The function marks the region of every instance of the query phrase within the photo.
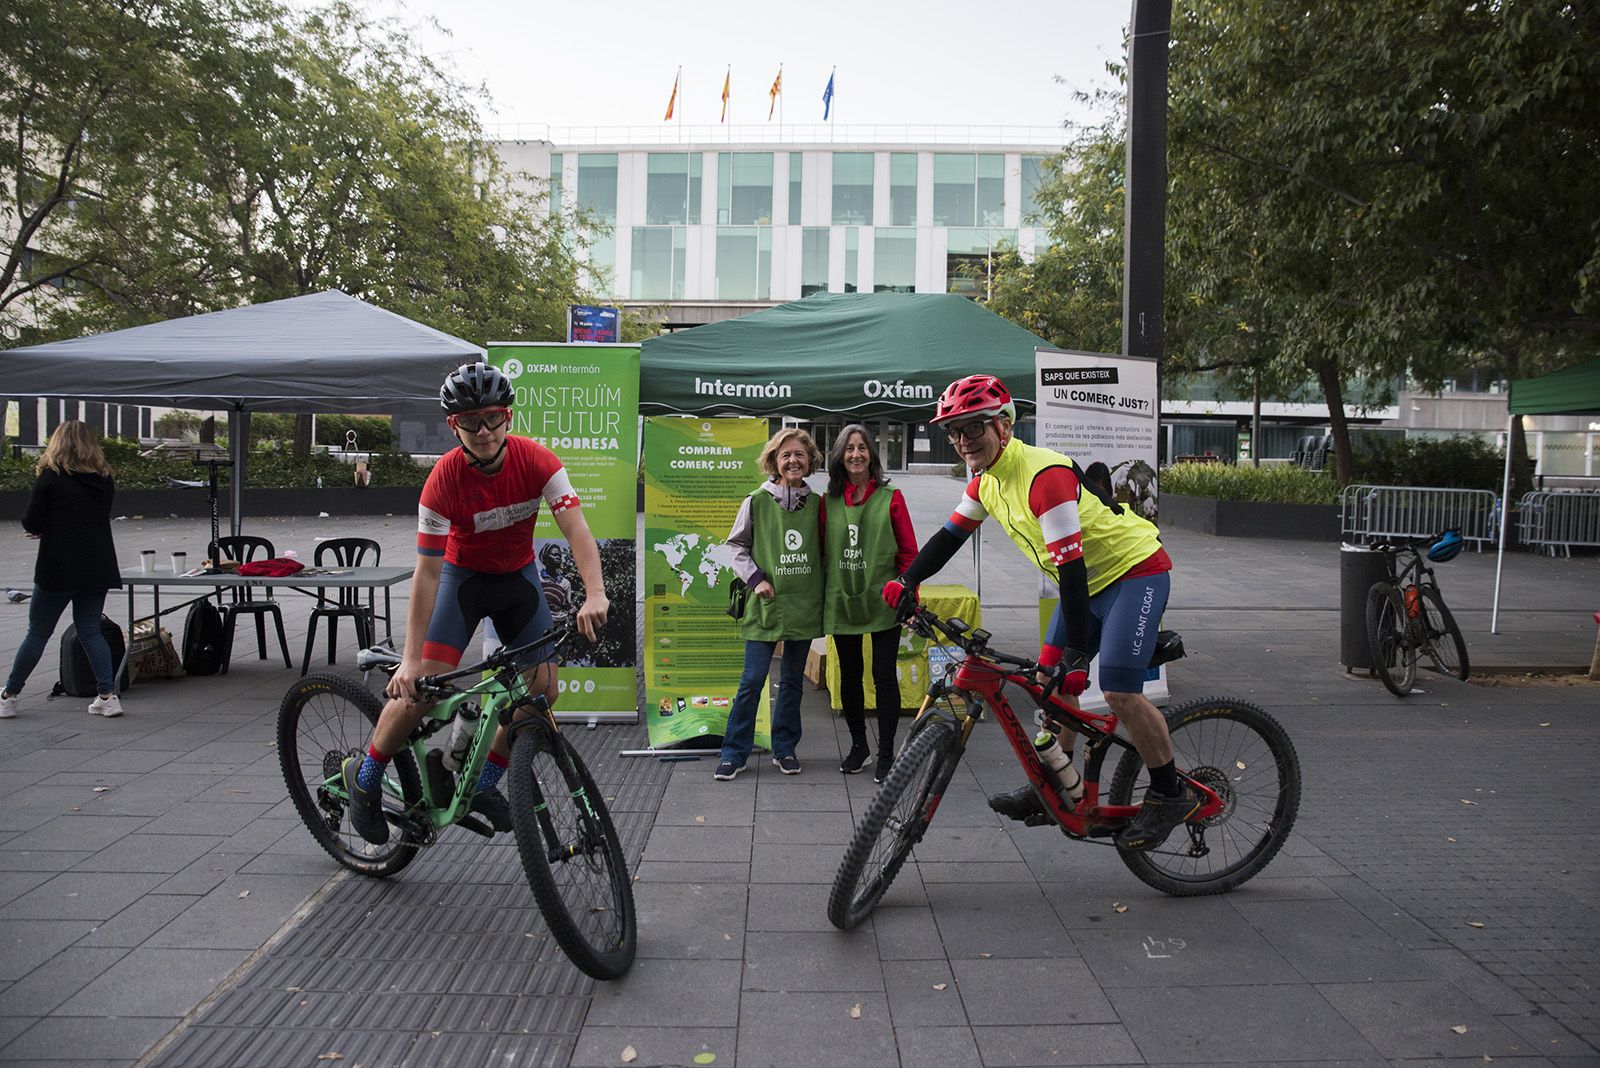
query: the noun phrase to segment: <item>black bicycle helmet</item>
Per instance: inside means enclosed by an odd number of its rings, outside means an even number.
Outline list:
[[[1447,530],[1439,538],[1427,551],[1426,555],[1430,561],[1438,563],[1448,562],[1454,559],[1462,551],[1464,540],[1457,530]]]
[[[514,391],[509,380],[499,369],[485,363],[469,363],[462,365],[447,376],[440,389],[441,405],[447,413],[456,414],[497,407],[509,407],[513,405]]]

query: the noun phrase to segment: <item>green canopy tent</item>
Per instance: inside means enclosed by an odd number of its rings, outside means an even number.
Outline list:
[[[957,378],[982,370],[1004,379],[1019,405],[1019,415],[1034,408],[1035,349],[1049,343],[959,295],[875,293],[871,294],[818,294],[746,316],[646,340],[641,355],[641,411],[651,414],[732,412],[758,416],[839,414],[859,418],[884,416],[909,421],[926,420],[943,388]]]
[[[1600,357],[1537,378],[1511,382],[1509,395],[1506,457],[1501,502],[1500,532],[1490,633],[1496,633],[1509,500],[1511,421],[1520,415],[1571,415],[1600,414]]]

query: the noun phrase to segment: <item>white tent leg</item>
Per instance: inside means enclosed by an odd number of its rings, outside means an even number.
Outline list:
[[[245,457],[247,452],[248,414],[236,407],[228,412],[229,446],[232,462],[230,481],[230,529],[233,537],[241,534],[243,484],[245,476]]]
[[[1508,515],[1512,428],[1515,414],[1508,414],[1508,419],[1505,446],[1505,460],[1500,508],[1499,539],[1497,555],[1490,633],[1497,634],[1498,609],[1500,597],[1501,581]]]

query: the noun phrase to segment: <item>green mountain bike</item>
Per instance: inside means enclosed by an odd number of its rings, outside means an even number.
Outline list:
[[[576,749],[560,731],[544,694],[531,694],[516,662],[541,645],[559,644],[569,632],[554,631],[527,645],[499,650],[479,663],[417,680],[417,691],[438,701],[393,759],[384,780],[383,814],[397,832],[381,847],[364,841],[345,817],[348,800],[339,772],[346,757],[363,755],[384,703],[357,678],[337,673],[306,675],[287,691],[280,708],[277,745],[290,797],[315,840],[341,865],[364,876],[385,877],[398,873],[447,826],[456,825],[490,838],[495,832],[470,808],[497,726],[507,726],[513,743],[506,778],[518,851],[536,902],[555,940],[579,969],[598,979],[615,979],[628,970],[637,951],[636,915],[624,854],[602,794]],[[428,739],[460,718],[475,723],[470,749],[456,777]],[[402,659],[394,649],[382,645],[360,651],[357,668],[392,673]]]

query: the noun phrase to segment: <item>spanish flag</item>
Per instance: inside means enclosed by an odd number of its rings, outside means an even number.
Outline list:
[[[721,96],[722,102],[722,110],[719,122],[725,122],[727,114],[730,94],[731,78],[731,64],[727,72],[724,85]]]
[[[669,121],[673,118],[676,99],[681,78],[681,66],[675,78],[674,84],[665,113],[664,121]]]
[[[780,64],[780,69],[769,91],[770,102],[769,111],[769,122],[775,110],[777,101],[782,91],[781,85],[782,69]]]

